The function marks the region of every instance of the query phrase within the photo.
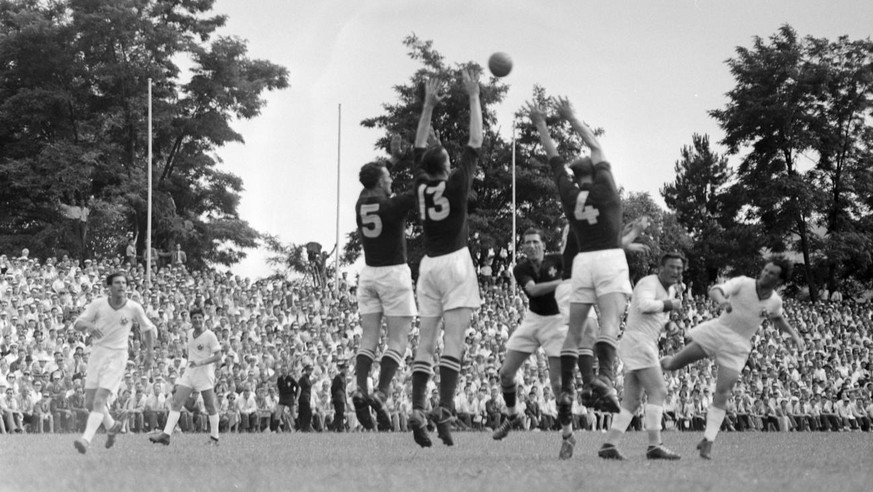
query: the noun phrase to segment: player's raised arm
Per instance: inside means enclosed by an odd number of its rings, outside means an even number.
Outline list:
[[[771,320],[776,327],[781,331],[787,332],[792,338],[797,348],[802,353],[805,349],[805,343],[794,328],[785,320],[781,313],[771,317]]]
[[[546,123],[544,109],[532,101],[526,104],[524,110],[537,130],[539,135],[540,141],[544,148],[548,157],[551,158],[558,156],[557,148],[549,133]]]
[[[433,110],[437,104],[441,101],[443,96],[440,95],[441,84],[439,80],[432,78],[425,82],[425,91],[424,102],[418,125],[414,144],[416,148],[423,148],[427,147]]]
[[[593,131],[582,121],[578,119],[570,101],[565,97],[558,97],[555,106],[558,113],[562,118],[569,122],[574,130],[582,139],[586,146],[588,146],[591,152],[591,163],[595,165],[606,160],[603,150]]]
[[[483,141],[483,130],[482,113],[479,95],[480,90],[477,74],[469,69],[462,71],[462,79],[464,90],[468,94],[470,107],[469,137],[468,146],[477,149],[481,148]]]
[[[624,226],[622,233],[621,244],[622,248],[632,252],[641,253],[647,253],[651,250],[649,246],[641,243],[634,243],[637,237],[648,227],[650,220],[648,216],[643,216]]]

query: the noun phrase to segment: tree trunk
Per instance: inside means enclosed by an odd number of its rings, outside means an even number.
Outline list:
[[[806,281],[810,292],[810,299],[813,303],[818,301],[819,295],[816,282],[813,275],[813,269],[810,257],[807,225],[801,214],[798,220],[798,228],[801,245],[801,250],[804,261]]]

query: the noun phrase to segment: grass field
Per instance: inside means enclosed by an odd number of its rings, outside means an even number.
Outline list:
[[[826,491],[873,490],[873,435],[866,433],[821,434],[817,433],[722,433],[714,444],[712,461],[700,460],[694,449],[701,433],[664,433],[665,444],[684,456],[677,462],[648,462],[644,457],[645,433],[628,433],[620,446],[629,459],[624,462],[606,462],[595,456],[605,434],[578,431],[575,457],[566,462],[558,461],[559,435],[555,433],[513,433],[504,442],[493,442],[488,433],[456,433],[456,446],[447,449],[434,437],[434,448],[422,449],[413,443],[411,434],[299,434],[223,435],[220,448],[205,447],[206,435],[174,435],[171,446],[150,445],[145,435],[121,435],[112,451],[103,448],[104,435],[98,435],[87,455],[79,455],[72,446],[74,435],[0,435],[0,491],[134,490],[201,491],[248,490],[406,490],[525,490],[539,492],[570,490],[702,491],[707,490],[807,490]]]

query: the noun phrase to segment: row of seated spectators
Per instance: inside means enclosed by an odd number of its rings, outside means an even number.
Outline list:
[[[204,309],[207,326],[215,332],[223,347],[223,361],[216,370],[222,431],[251,432],[360,429],[348,398],[354,390],[354,354],[361,335],[353,284],[343,276],[338,285],[317,286],[306,278],[289,281],[273,279],[254,281],[214,270],[188,271],[182,264],[158,269],[150,290],[145,287],[143,266],[131,267],[120,259],[77,262],[66,258],[41,261],[24,254],[0,257],[0,432],[79,432],[85,420],[83,386],[89,351],[88,339],[73,329],[74,320],[88,302],[104,294],[103,281],[107,273],[118,270],[129,271],[129,296],[143,305],[159,331],[153,367],[145,371],[138,329],[131,334],[129,366],[111,407],[133,433],[161,429],[175,385],[187,365],[186,348],[190,308]],[[810,303],[786,300],[786,318],[802,333],[808,348],[801,354],[766,322],[753,341],[754,349],[729,402],[725,428],[739,431],[870,430],[873,353],[873,304],[852,301]],[[487,278],[481,283],[483,306],[473,317],[455,405],[458,429],[483,430],[496,427],[506,415],[497,374],[508,338],[524,313],[527,300],[507,282]],[[716,372],[713,362],[706,360],[666,376],[669,390],[664,426],[681,430],[702,430]],[[548,381],[547,358],[537,351],[518,372],[519,404],[526,430],[555,430],[556,406]],[[410,409],[411,375],[408,364],[399,370],[388,403],[395,429],[404,432]],[[682,330],[718,314],[707,297],[688,294],[685,300],[685,318],[675,320]],[[195,393],[186,404],[179,430],[200,431],[207,425],[201,396]],[[609,426],[609,417],[577,404],[573,411],[577,428],[601,430]],[[300,384],[296,406],[278,405],[276,377],[287,372]],[[661,339],[661,354],[675,353],[685,344],[682,336]],[[414,323],[405,359],[410,362],[418,341],[418,327]],[[378,357],[369,381],[378,379]],[[641,429],[643,418],[635,418],[632,427]],[[436,398],[437,373],[430,389]]]

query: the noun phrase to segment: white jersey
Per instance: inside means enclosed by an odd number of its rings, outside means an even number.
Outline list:
[[[764,319],[782,315],[782,298],[774,291],[768,299],[759,299],[756,287],[756,280],[745,276],[739,276],[715,287],[721,289],[731,304],[731,312],[723,311],[719,318],[719,322],[743,337],[749,340],[754,336]]]
[[[634,289],[632,300],[628,314],[625,333],[634,333],[654,342],[658,340],[661,331],[669,319],[669,313],[664,312],[664,301],[676,298],[676,287],[672,285],[666,290],[657,275],[650,275],[639,280]]]
[[[189,362],[194,362],[199,363],[213,356],[214,353],[221,350],[221,346],[215,334],[210,329],[204,329],[198,337],[194,338],[194,329],[188,330],[188,340],[187,345]],[[214,366],[214,363],[210,363],[207,367],[211,370]]]
[[[142,332],[149,331],[157,334],[157,329],[147,317],[141,305],[128,298],[121,307],[116,309],[111,306],[108,297],[103,297],[93,301],[87,305],[83,313],[75,321],[87,321],[93,323],[103,333],[99,339],[92,339],[92,347],[114,350],[127,350],[130,332],[134,321],[139,323]]]

